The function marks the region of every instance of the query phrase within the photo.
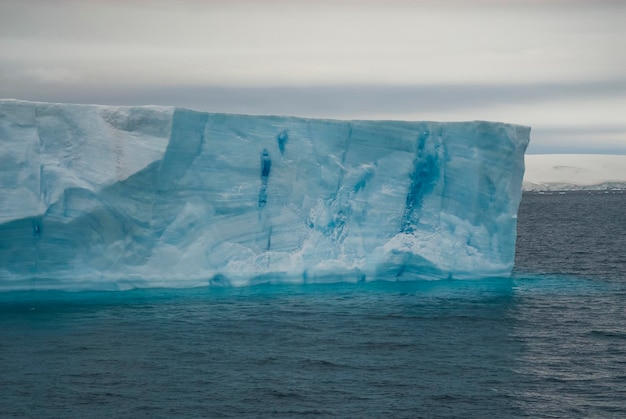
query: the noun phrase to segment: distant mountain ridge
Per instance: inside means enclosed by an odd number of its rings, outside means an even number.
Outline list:
[[[584,154],[550,154],[534,155],[525,155],[526,169],[523,182],[523,191],[555,191],[586,190],[626,189],[626,155]]]

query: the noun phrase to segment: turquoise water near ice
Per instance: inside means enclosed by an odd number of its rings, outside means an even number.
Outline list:
[[[626,285],[625,265],[626,195],[614,194],[525,195],[520,210],[516,270],[513,277],[468,281],[431,281],[230,288],[156,289],[115,292],[0,292],[0,417],[278,417],[311,416],[372,417],[623,417],[626,412]]]

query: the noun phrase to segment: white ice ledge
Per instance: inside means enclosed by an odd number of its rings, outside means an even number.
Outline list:
[[[614,189],[626,189],[626,155],[578,154],[546,154],[542,155],[525,155],[526,170],[523,183],[523,189],[530,191],[599,190]]]

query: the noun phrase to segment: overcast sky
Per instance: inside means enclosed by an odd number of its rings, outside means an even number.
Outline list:
[[[588,152],[626,154],[626,1],[593,0],[585,1],[564,0],[296,1],[106,0],[0,0],[0,97],[59,102],[114,104],[164,104],[218,112],[295,115],[308,117],[429,120],[493,120],[533,126],[529,153],[573,153]]]

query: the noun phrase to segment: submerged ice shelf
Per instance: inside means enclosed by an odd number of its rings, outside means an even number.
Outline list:
[[[429,122],[316,120],[290,117],[211,114],[175,108],[66,105],[0,99],[0,289],[51,288],[121,288],[150,286],[245,285],[267,282],[304,282],[457,278],[509,275],[513,267],[516,233],[516,219],[524,170],[524,154],[529,138],[529,127],[485,122],[438,123]]]

